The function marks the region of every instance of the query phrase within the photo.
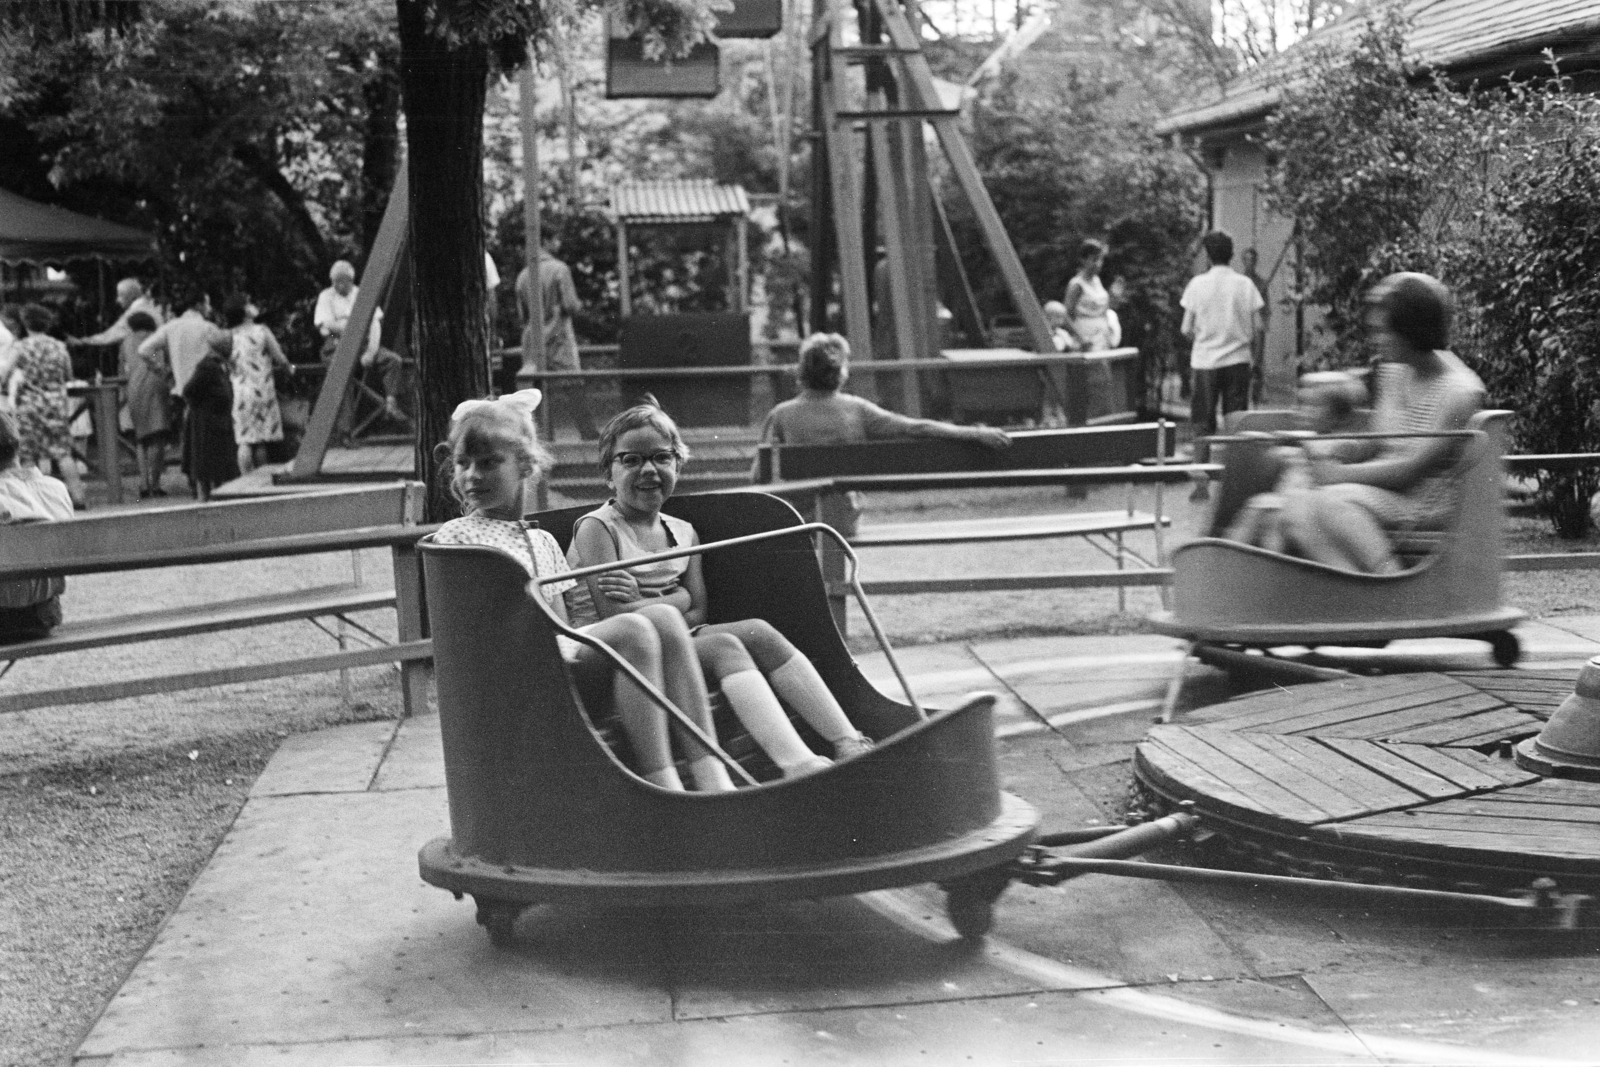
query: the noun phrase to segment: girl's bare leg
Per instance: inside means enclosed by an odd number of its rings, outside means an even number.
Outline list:
[[[236,461],[242,475],[255,470],[255,456],[253,447],[249,444],[239,444],[236,448]]]
[[[638,763],[640,775],[650,778],[673,765],[665,712],[623,672],[617,670],[613,684],[615,707]],[[622,614],[596,624],[587,631],[610,646],[649,681],[659,687],[662,681],[661,645],[653,626],[636,614]],[[588,665],[604,661],[599,653],[586,648],[579,656],[579,662]]]
[[[716,735],[709,708],[709,698],[691,636],[681,613],[669,605],[651,605],[630,614],[646,621],[653,627],[659,643],[663,691],[707,736],[715,741]],[[702,791],[726,791],[735,787],[718,757],[705,752],[697,742],[687,739],[685,743],[697,787]]]

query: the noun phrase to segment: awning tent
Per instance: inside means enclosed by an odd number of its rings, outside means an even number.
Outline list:
[[[136,229],[79,214],[57,207],[39,203],[0,188],[0,261],[42,264],[85,259],[118,260],[142,260],[157,256],[157,243],[154,236]]]

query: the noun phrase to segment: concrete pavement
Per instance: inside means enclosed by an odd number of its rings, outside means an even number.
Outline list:
[[[75,1063],[111,1067],[406,1064],[1238,1064],[1594,1062],[1600,1042],[1600,944],[1464,926],[1451,914],[1323,909],[1266,895],[1091,876],[1051,890],[1012,886],[998,903],[994,934],[981,948],[959,943],[943,918],[942,894],[928,886],[784,905],[688,912],[530,908],[509,951],[492,948],[470,906],[419,880],[416,849],[448,828],[437,715],[354,725],[289,738],[262,774],[227,837],[76,1053]],[[1008,787],[1036,804],[1048,830],[1117,820],[1132,746],[1148,726],[1180,653],[1170,638],[1138,636],[1033,638],[907,648],[900,654],[921,699],[938,707],[977,689],[1000,692],[1000,756]],[[1528,666],[1577,666],[1600,651],[1600,620],[1584,617],[1528,623],[1519,629]],[[1481,642],[1414,641],[1362,658],[1456,666],[1492,666]],[[1192,667],[1191,703],[1226,695],[1220,675]],[[863,657],[864,670],[888,693],[897,689],[882,657]]]

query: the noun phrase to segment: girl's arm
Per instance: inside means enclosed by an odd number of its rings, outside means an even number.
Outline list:
[[[687,625],[692,628],[706,623],[706,607],[707,599],[702,567],[703,556],[697,555],[688,558],[689,565],[683,579],[683,588],[687,595],[689,603],[683,612]],[[690,543],[696,545],[700,544],[697,532]]]
[[[1366,484],[1398,492],[1405,492],[1429,472],[1451,464],[1464,443],[1462,439],[1440,437],[1391,440],[1377,458],[1364,462],[1345,464],[1324,460],[1314,461],[1314,478],[1320,483],[1349,482]],[[1465,429],[1471,418],[1481,407],[1482,395],[1463,392],[1447,399],[1441,422],[1443,429],[1452,431]]]
[[[668,604],[687,614],[691,606],[691,596],[683,590],[664,598],[644,598],[634,576],[625,569],[585,577],[595,610],[602,620],[621,613],[635,611],[647,605]],[[584,567],[617,561],[620,557],[605,525],[598,519],[580,520],[575,529],[573,541],[579,566]]]

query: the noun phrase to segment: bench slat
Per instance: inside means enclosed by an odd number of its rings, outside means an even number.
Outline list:
[[[1087,512],[965,520],[948,520],[917,523],[899,523],[863,526],[850,543],[857,548],[1037,539],[1153,529],[1157,521],[1151,513],[1119,511]],[[1170,526],[1170,519],[1164,519],[1162,524]]]
[[[357,586],[347,583],[204,605],[187,606],[142,613],[64,623],[43,639],[0,645],[0,662],[65,652],[261,625],[269,623],[395,607],[395,590]]]
[[[1170,584],[1173,575],[1170,566],[1122,570],[1062,572],[897,580],[862,581],[862,590],[869,595],[893,595],[927,593],[955,593],[1070,588],[1158,587]],[[827,583],[829,596],[844,598],[850,595],[849,584],[839,581]]]
[[[436,530],[437,526],[394,524],[310,534],[281,536],[192,547],[168,547],[118,554],[0,564],[0,580],[57,575],[74,575],[223,562],[409,544]],[[16,528],[21,530],[54,529],[68,525],[64,523]]]
[[[314,673],[396,662],[407,662],[432,659],[431,638],[311,657],[214,669],[181,674],[131,679],[114,682],[0,696],[0,714],[37,708],[99,702],[198,688],[251,682],[308,673]]]

